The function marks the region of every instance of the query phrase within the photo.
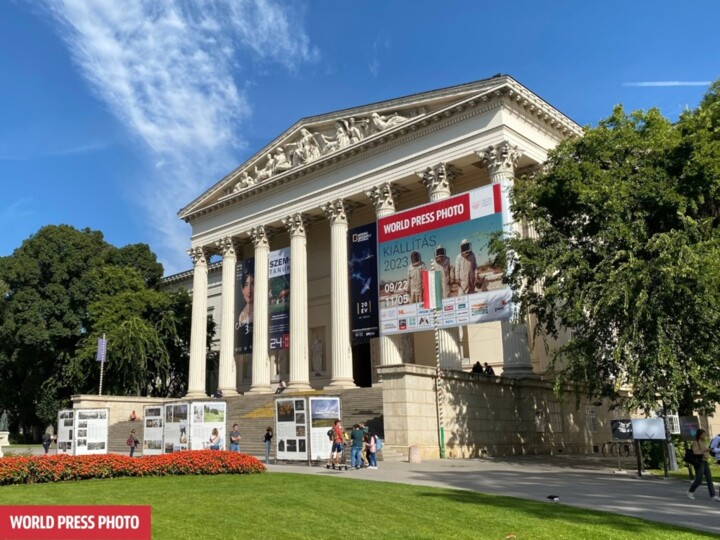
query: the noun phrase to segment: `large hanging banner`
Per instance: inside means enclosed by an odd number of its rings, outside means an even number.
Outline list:
[[[226,403],[222,401],[213,401],[211,402],[194,402],[191,404],[192,408],[191,427],[190,449],[195,450],[206,449],[210,447],[210,440],[213,429],[217,429],[221,438],[220,449],[226,449],[228,442],[226,439],[225,427],[226,411]]]
[[[164,431],[164,453],[170,453],[189,449],[189,403],[173,403],[164,405],[165,414]]]
[[[235,325],[235,352],[239,354],[248,354],[252,353],[253,332],[254,298],[254,258],[237,261],[236,272],[236,308],[235,313],[239,314]]]
[[[285,349],[289,348],[290,314],[290,248],[283,248],[269,253],[269,318],[268,322],[269,336],[269,350]]]
[[[307,429],[306,402],[305,398],[278,398],[275,403],[276,409],[276,429],[275,434],[277,459],[290,460],[307,460],[308,453],[307,444]]]
[[[380,318],[381,336],[433,329],[432,311],[422,307],[423,291],[422,270],[435,270],[441,272],[442,308],[438,323],[441,328],[509,319],[511,315],[511,290],[502,283],[502,270],[492,264],[488,252],[488,245],[494,234],[503,232],[503,210],[501,186],[497,184],[483,187],[447,199],[394,214],[378,221],[378,247]]]
[[[378,311],[377,262],[376,252],[377,244],[377,227],[375,222],[352,229],[348,233],[348,240],[349,259],[348,264],[350,303],[350,319],[352,336],[357,339],[377,337],[379,333]]]
[[[312,459],[317,461],[329,459],[332,446],[332,442],[327,435],[328,430],[333,426],[335,419],[340,419],[340,397],[309,397],[310,419],[310,442],[312,450]]]
[[[161,404],[156,406],[145,406],[144,409],[143,451],[143,455],[157,455],[163,453],[163,408]]]
[[[106,454],[108,443],[108,409],[80,409],[76,411],[75,436],[74,440],[75,444],[75,455],[100,454]]]
[[[74,453],[73,439],[75,411],[72,409],[67,409],[58,411],[57,436],[57,454],[68,454],[73,455]]]

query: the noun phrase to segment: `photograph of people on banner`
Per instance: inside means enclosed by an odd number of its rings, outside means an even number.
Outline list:
[[[235,333],[236,337],[235,352],[241,354],[247,354],[252,353],[253,331],[254,299],[254,258],[237,261],[236,272],[236,308],[235,312],[238,316],[235,325]]]
[[[502,282],[502,270],[494,265],[488,252],[489,243],[495,235],[503,231],[502,197],[499,186],[490,185],[441,201],[394,214],[378,221],[379,294],[381,335],[428,330],[433,328],[432,310],[422,306],[431,284],[439,302],[439,327],[446,327],[509,319],[511,312],[511,291]]]
[[[290,248],[286,248],[270,252],[269,257],[269,346],[269,350],[287,349],[289,345],[290,307]]]

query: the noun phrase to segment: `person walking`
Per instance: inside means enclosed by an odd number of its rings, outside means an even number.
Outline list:
[[[236,423],[232,425],[232,430],[229,434],[230,442],[230,446],[229,450],[232,452],[240,452],[240,441],[241,437],[239,431],[238,424]]]
[[[52,437],[49,432],[46,431],[43,435],[42,438],[42,444],[44,451],[45,455],[49,453],[49,449],[51,445],[52,441]]]
[[[364,432],[363,431],[358,424],[355,424],[350,434],[351,446],[351,466],[356,469],[360,469],[362,466],[362,462],[361,455],[363,447]]]
[[[710,496],[713,500],[720,501],[720,497],[716,494],[709,465],[709,460],[710,450],[707,443],[706,431],[703,429],[698,429],[696,435],[695,440],[692,444],[692,451],[696,457],[697,463],[695,466],[695,479],[686,495],[691,499],[695,499],[694,491],[700,486],[704,475],[707,484]]]
[[[268,426],[265,433],[263,438],[265,451],[265,464],[269,464],[270,455],[271,447],[271,443],[273,436],[273,431],[272,427]]]
[[[328,465],[334,469],[340,466],[340,460],[344,452],[345,446],[345,442],[342,425],[339,419],[335,419],[332,429],[332,440],[333,442],[331,450],[330,461]]]
[[[133,458],[135,450],[139,443],[139,441],[136,436],[136,432],[133,428],[130,433],[130,435],[127,441],[127,445],[130,447],[129,456]]]

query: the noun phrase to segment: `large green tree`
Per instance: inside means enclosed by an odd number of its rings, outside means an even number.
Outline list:
[[[720,213],[720,82],[714,83],[697,110],[688,111],[674,124],[655,110],[627,113],[620,107],[580,138],[563,142],[549,156],[547,166],[539,175],[516,179],[513,194],[513,214],[528,225],[535,234],[494,243],[495,251],[510,270],[508,277],[522,312],[537,321],[536,335],[550,345],[558,389],[572,383],[593,395],[617,399],[622,388],[632,389],[627,406],[656,411],[660,404],[682,412],[711,410],[720,399]]]
[[[166,293],[159,288],[163,268],[146,245],[138,244],[117,248],[104,241],[102,233],[63,226],[45,226],[24,242],[11,256],[0,258],[0,371],[0,409],[8,410],[13,418],[26,427],[54,420],[59,407],[67,405],[71,394],[98,392],[99,368],[95,358],[97,338],[105,334],[108,339],[108,353],[103,392],[130,395],[179,396],[183,394],[187,372],[191,302],[186,292]]]

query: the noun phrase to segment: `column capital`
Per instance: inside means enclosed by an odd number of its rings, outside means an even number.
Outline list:
[[[260,225],[255,227],[250,230],[249,235],[252,241],[255,248],[264,247],[269,247],[269,235],[266,230],[264,226]]]
[[[207,258],[208,254],[207,249],[201,246],[197,246],[186,251],[191,258],[194,266],[198,264],[207,264]]]
[[[216,241],[215,245],[220,254],[224,257],[227,255],[231,256],[236,254],[236,250],[235,241],[232,237],[228,236],[229,237],[224,237]]]
[[[336,199],[336,200],[329,202],[322,206],[322,209],[331,225],[341,223],[348,224],[345,202],[341,199]]]
[[[463,173],[460,170],[460,169],[448,163],[441,163],[433,167],[429,167],[422,172],[416,173],[420,178],[420,182],[425,186],[432,201],[438,197],[448,197],[451,192],[451,185],[454,180]]]
[[[286,228],[291,237],[296,236],[305,236],[304,220],[301,213],[295,213],[288,216],[281,221]]]
[[[385,182],[370,189],[365,192],[366,196],[371,199],[372,202],[378,215],[385,213],[395,213],[395,206],[394,199],[395,195],[392,184],[388,182]]]
[[[489,146],[483,150],[475,151],[478,156],[488,169],[492,177],[502,174],[510,178],[514,177],[514,169],[522,153],[518,146],[511,145],[508,141],[504,141],[499,144]]]

